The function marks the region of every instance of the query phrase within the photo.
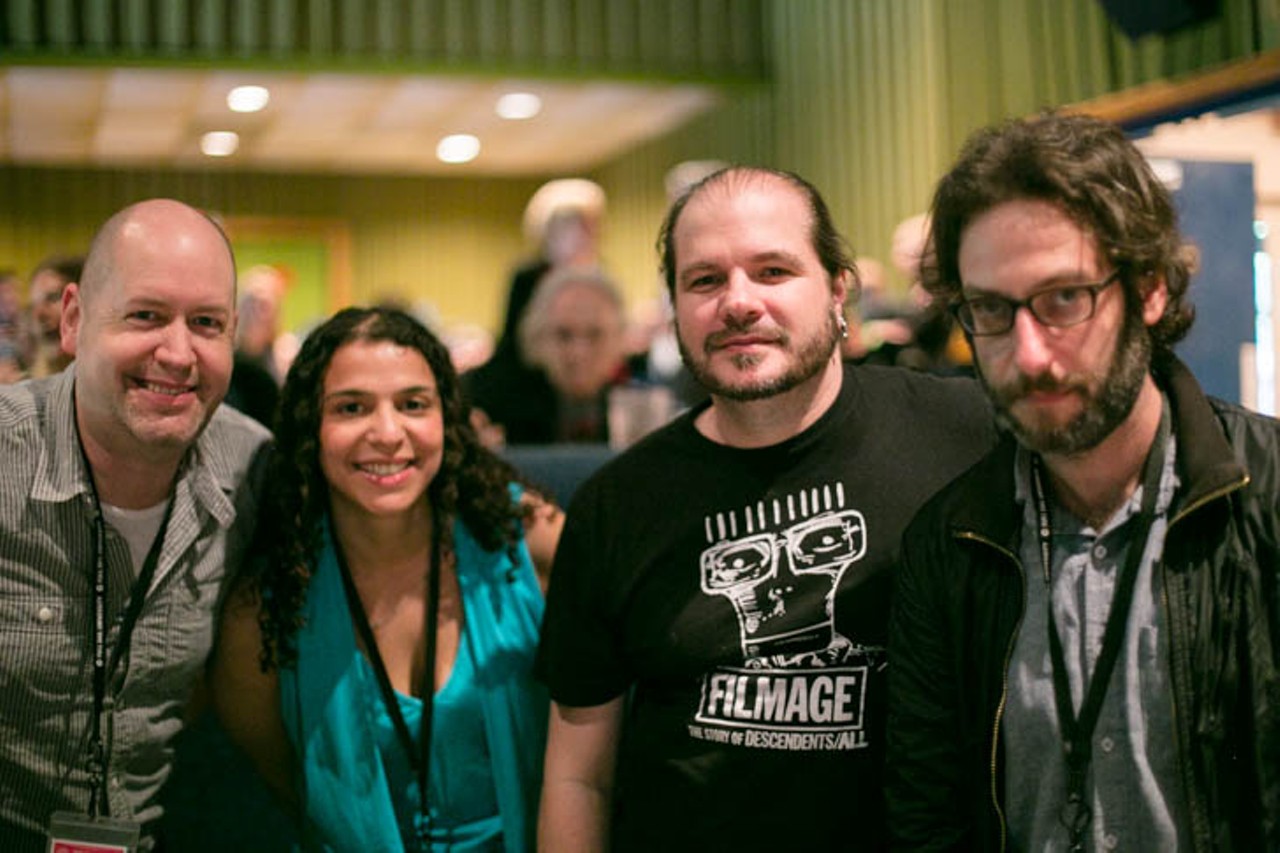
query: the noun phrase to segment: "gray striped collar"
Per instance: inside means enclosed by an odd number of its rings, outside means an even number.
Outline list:
[[[74,423],[73,391],[75,363],[51,379],[35,394],[38,409],[42,409],[41,426],[44,438],[31,491],[31,500],[49,502],[66,502],[81,496],[87,500],[91,494],[83,457],[79,449]],[[229,526],[236,516],[230,495],[234,489],[234,462],[227,456],[234,449],[210,440],[209,434],[222,413],[218,412],[185,456],[180,469],[176,493],[188,492],[223,528]]]

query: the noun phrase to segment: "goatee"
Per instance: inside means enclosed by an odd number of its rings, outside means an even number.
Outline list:
[[[720,341],[733,335],[751,331],[752,324],[728,327],[723,331],[709,335],[703,344],[701,357],[694,357],[687,347],[677,321],[675,328],[679,351],[683,362],[695,379],[712,395],[735,401],[750,401],[764,399],[789,391],[817,375],[828,363],[840,340],[840,329],[834,313],[829,313],[827,322],[821,331],[794,351],[791,366],[781,374],[771,379],[745,379],[739,382],[720,380],[708,367],[709,358],[718,347]],[[730,359],[737,370],[749,370],[764,359],[759,354],[741,354]],[[780,329],[776,334],[773,344],[787,352],[793,338]]]

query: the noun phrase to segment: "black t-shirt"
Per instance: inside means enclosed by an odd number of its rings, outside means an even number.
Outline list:
[[[572,706],[599,705],[632,690],[620,747],[613,827],[613,849],[827,850],[882,849],[884,840],[881,786],[890,574],[903,528],[923,501],[987,450],[995,438],[989,410],[977,383],[891,368],[847,367],[838,400],[810,429],[782,443],[762,449],[734,449],[707,440],[692,426],[699,410],[687,414],[607,465],[578,491],[571,505],[552,576],[537,669],[557,702]]]

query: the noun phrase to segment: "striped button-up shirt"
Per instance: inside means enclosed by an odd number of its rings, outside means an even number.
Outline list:
[[[73,367],[58,376],[0,388],[0,850],[25,850],[43,835],[50,813],[59,810],[86,811],[90,797],[87,749],[92,709],[92,651],[93,497],[73,424]],[[210,649],[215,615],[230,572],[244,554],[256,515],[255,475],[269,435],[259,424],[222,406],[184,459],[173,494],[174,504],[157,569],[124,657],[109,677],[101,728],[108,759],[107,788],[111,815],[148,824],[160,816],[156,794],[170,772],[174,738],[181,726],[184,706]],[[108,650],[113,649],[135,574],[127,542],[107,526]]]

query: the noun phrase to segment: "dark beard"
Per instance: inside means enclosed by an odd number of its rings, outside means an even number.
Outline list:
[[[1032,451],[1044,454],[1075,455],[1096,447],[1128,418],[1137,400],[1150,369],[1152,347],[1149,333],[1138,312],[1130,311],[1127,315],[1117,350],[1096,397],[1088,401],[1084,409],[1074,420],[1059,428],[1030,430],[1018,421],[1009,410],[1014,401],[1041,385],[1057,388],[1057,384],[1025,379],[1015,387],[998,392],[993,390],[982,373],[980,365],[975,359],[978,374],[994,405],[998,422],[1012,432],[1023,446]]]
[[[796,360],[791,368],[775,379],[750,383],[743,385],[720,382],[703,364],[691,357],[677,323],[675,329],[680,354],[683,362],[695,379],[712,395],[734,401],[751,401],[769,398],[797,387],[818,374],[827,364],[840,340],[841,333],[834,313],[829,313],[825,334],[817,336],[796,352]],[[734,365],[740,368],[750,367],[761,359],[757,356],[745,355],[734,358]],[[779,342],[784,346],[791,340],[785,335]],[[704,356],[710,355],[704,343]],[[746,331],[749,327],[732,331]]]

